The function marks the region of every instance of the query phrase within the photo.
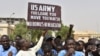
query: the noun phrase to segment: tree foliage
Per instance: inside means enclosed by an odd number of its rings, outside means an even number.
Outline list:
[[[14,30],[14,34],[16,35],[20,35],[25,36],[27,34],[28,30],[25,22],[21,22],[23,23],[20,23],[16,25],[14,26],[16,26]]]
[[[13,39],[15,39],[13,38],[17,35],[21,35],[22,37],[27,39],[31,41],[37,41],[35,40],[39,39],[40,35],[42,34],[42,30],[36,29],[28,29],[26,23],[25,22],[21,22],[21,23],[15,25],[15,27],[13,31],[14,32],[10,34],[10,38]],[[51,31],[47,31],[49,32],[47,33],[51,35],[52,34]]]
[[[40,36],[42,32],[42,30],[37,29],[39,30],[33,29],[28,29],[26,23],[24,22],[22,22],[16,25],[15,26],[14,31],[13,29],[13,33],[10,34],[11,39],[15,39],[13,38],[17,35],[20,35],[24,38],[29,39],[31,41],[37,41],[35,40],[39,39]],[[69,32],[69,27],[66,26],[62,24],[61,29],[56,32],[56,36],[59,35],[63,38],[61,39],[65,39],[67,36],[68,30]],[[48,34],[51,35],[52,33],[51,29],[50,31],[49,29]]]
[[[15,27],[13,31],[10,35],[10,36],[13,40],[16,35],[20,35],[24,37],[26,37],[26,35],[28,31],[26,25],[26,23],[25,22],[21,22],[21,23],[15,25]]]

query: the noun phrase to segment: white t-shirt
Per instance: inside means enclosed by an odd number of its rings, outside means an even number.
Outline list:
[[[44,37],[42,35],[38,43],[36,44],[38,45],[33,46],[35,47],[29,48],[30,49],[26,51],[22,50],[19,51],[16,56],[36,56],[36,53],[41,47],[43,40]]]

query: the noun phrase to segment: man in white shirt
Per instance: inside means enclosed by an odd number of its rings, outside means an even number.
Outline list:
[[[33,47],[31,48],[28,47],[30,46],[29,41],[28,41],[24,39],[20,40],[20,42],[21,46],[20,44],[21,50],[20,49],[16,56],[36,56],[36,52],[40,49],[44,38],[44,36],[47,31],[45,31],[40,38],[39,42]]]

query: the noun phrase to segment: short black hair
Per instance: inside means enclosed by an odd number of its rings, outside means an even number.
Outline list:
[[[54,40],[53,39],[53,37],[47,37],[46,40],[46,42]]]
[[[3,37],[4,37],[8,38],[9,41],[9,37],[8,35],[2,35],[0,39],[1,39],[2,42]]]
[[[50,44],[44,43],[42,47],[43,49],[44,51],[44,49],[51,50],[52,48],[52,46]]]
[[[84,45],[85,45],[85,42],[81,40],[77,41],[80,42]]]
[[[57,35],[56,39],[57,38],[61,39],[61,36],[60,35]]]
[[[18,38],[22,39],[22,36],[20,35],[16,35],[16,37],[20,37]]]
[[[72,40],[76,42],[74,38],[68,38],[65,40],[65,44],[66,44],[68,40]]]

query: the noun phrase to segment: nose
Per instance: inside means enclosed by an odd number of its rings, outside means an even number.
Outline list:
[[[74,48],[74,45],[70,44],[72,45],[69,45],[70,48]]]
[[[2,43],[6,44],[9,42],[5,41]]]

